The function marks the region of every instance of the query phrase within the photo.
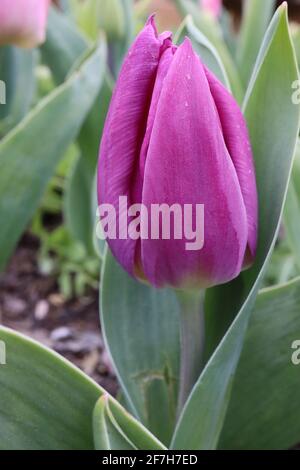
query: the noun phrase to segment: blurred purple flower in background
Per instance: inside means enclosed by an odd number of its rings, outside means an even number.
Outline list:
[[[31,48],[37,46],[45,41],[47,18],[50,0],[0,0],[0,45],[12,44],[17,46]]]
[[[218,17],[220,15],[222,7],[222,0],[199,0],[200,6],[205,10],[212,14],[214,17]]]

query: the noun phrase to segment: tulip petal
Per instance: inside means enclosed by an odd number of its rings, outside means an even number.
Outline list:
[[[0,45],[11,44],[18,46],[32,48],[44,42],[45,38],[47,17],[50,0],[1,0],[0,5]]]
[[[163,39],[158,37],[152,16],[142,31],[137,37],[126,58],[121,71],[114,93],[107,118],[100,148],[98,175],[98,196],[99,204],[112,204],[118,212],[119,196],[126,196],[129,204],[141,202],[137,200],[136,194],[141,193],[138,189],[140,184],[138,171],[140,151],[145,134],[150,103],[160,57]],[[113,253],[126,270],[133,276],[136,241],[129,239],[125,240],[108,240]],[[118,214],[117,223],[124,218],[124,211]]]
[[[247,254],[250,259],[246,259],[246,263],[253,260],[256,254],[257,240],[258,212],[258,201],[255,172],[254,164],[250,141],[246,123],[241,111],[233,97],[216,77],[205,67],[206,74],[210,87],[210,89],[216,105],[221,123],[224,137],[227,148],[236,170],[245,204],[248,222],[248,248],[249,250]]]
[[[142,267],[146,277],[152,284],[158,287],[169,285],[176,287],[205,287],[226,282],[237,276],[240,272],[247,244],[247,222],[245,208],[237,176],[223,138],[216,110],[202,64],[193,51],[190,41],[186,39],[176,52],[163,85],[157,109],[145,166],[143,193],[143,202],[150,212],[151,204],[179,204],[183,208],[184,204],[205,204],[205,242],[202,250],[186,251],[187,238],[166,240],[142,240],[141,253]],[[195,216],[192,224],[195,228]]]
[[[141,151],[139,163],[140,171],[140,176],[142,180],[144,176],[145,167],[145,163],[149,146],[151,136],[156,115],[157,109],[158,104],[162,89],[164,80],[167,74],[173,59],[175,51],[172,47],[167,47],[162,54],[159,64],[157,72],[156,79],[153,91],[151,103],[147,122],[147,126],[145,135]]]

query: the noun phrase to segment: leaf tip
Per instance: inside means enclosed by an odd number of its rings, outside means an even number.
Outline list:
[[[287,20],[288,16],[288,5],[287,1],[283,1],[285,2],[282,2],[278,8],[279,13],[280,11],[281,16],[284,16]]]

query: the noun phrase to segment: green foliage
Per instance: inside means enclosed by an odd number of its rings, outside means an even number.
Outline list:
[[[299,416],[299,397],[298,392],[300,384],[299,366],[292,364],[293,344],[295,340],[300,338],[300,318],[299,313],[300,291],[300,279],[295,280],[287,284],[263,290],[258,297],[255,308],[250,322],[233,385],[233,389],[227,414],[219,443],[219,448],[236,449],[276,449],[276,450],[293,448],[299,444],[300,423]]]
[[[214,449],[217,445],[229,404],[233,381],[256,296],[277,238],[284,203],[287,190],[299,127],[299,106],[293,104],[291,98],[291,85],[298,77],[297,66],[288,28],[286,5],[282,5],[275,14],[265,37],[246,96],[244,107],[255,158],[260,207],[259,230],[259,245],[255,265],[237,280],[221,288],[215,288],[210,291],[206,307],[207,317],[207,347],[209,352],[215,350],[195,387],[178,423],[173,442],[173,447],[178,449]],[[220,321],[220,311],[227,322],[235,313],[239,313],[229,328]],[[285,52],[284,57],[280,53],[283,47]],[[268,80],[272,75],[273,81]],[[221,339],[219,346],[215,349]]]
[[[150,288],[131,279],[117,263],[109,251],[106,255],[103,269],[101,291],[101,319],[107,347],[110,351],[121,384],[132,411],[146,426],[166,444],[169,444],[175,424],[178,387],[179,363],[179,327],[178,323],[179,307],[175,293],[171,291],[162,291]]]
[[[0,340],[5,342],[7,354],[7,365],[1,367],[0,380],[1,397],[0,404],[0,449],[5,450],[58,450],[93,449],[92,415],[94,406],[103,392],[96,384],[65,360],[49,350],[13,331],[0,327]]]
[[[38,206],[45,189],[56,168],[58,163],[69,146],[74,140],[99,91],[101,84],[101,77],[98,72],[102,65],[104,58],[102,45],[95,52],[90,55],[81,67],[80,72],[76,71],[68,80],[47,97],[15,128],[0,142],[0,163],[1,167],[0,184],[0,215],[5,224],[1,224],[0,237],[1,251],[0,258],[0,269],[4,268],[19,238],[29,222]],[[43,134],[47,128],[47,133],[42,142],[36,139]]]
[[[0,383],[1,394],[0,407],[0,450],[83,450],[100,449],[114,450],[127,448],[156,450],[163,449],[162,444],[131,416],[111,397],[100,387],[66,360],[41,345],[6,328],[0,326],[0,341],[5,342],[7,354],[7,365],[1,366]],[[101,416],[104,403],[105,416]],[[127,447],[121,444],[125,442]]]
[[[35,68],[37,57],[36,51],[31,50],[27,51],[12,46],[0,47],[0,80],[5,83],[6,99],[6,104],[0,104],[0,138],[22,120],[29,110],[33,100],[36,85]],[[26,93],[22,92],[26,88]]]

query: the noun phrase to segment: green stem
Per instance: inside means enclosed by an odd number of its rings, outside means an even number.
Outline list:
[[[178,406],[178,417],[182,410],[192,389],[200,375],[203,365],[204,333],[204,310],[203,306],[204,300],[204,291],[191,292],[179,291],[177,293],[180,304],[180,331],[181,351],[180,380]]]

